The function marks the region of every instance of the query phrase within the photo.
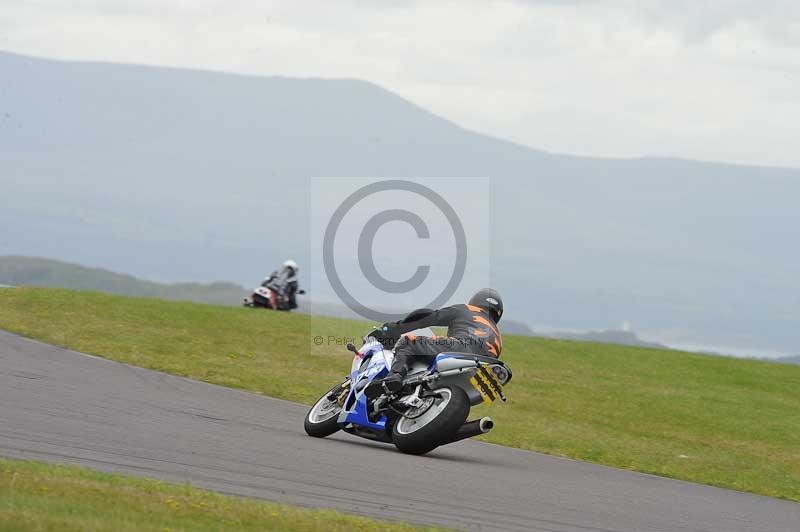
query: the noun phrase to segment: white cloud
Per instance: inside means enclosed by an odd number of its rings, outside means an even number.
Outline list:
[[[156,1],[152,0],[40,0],[36,2],[5,2],[0,20],[0,48],[51,57],[146,63],[269,75],[351,77],[372,80],[462,125],[553,151],[608,156],[671,155],[703,159],[800,166],[800,4],[792,1],[721,0],[713,3],[681,0],[451,2],[384,2],[348,1],[284,2],[245,0]]]

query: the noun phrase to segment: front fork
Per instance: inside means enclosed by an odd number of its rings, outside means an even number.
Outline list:
[[[350,385],[350,378],[329,392],[326,398],[333,403],[334,401],[341,407],[343,407],[345,400],[349,393]]]

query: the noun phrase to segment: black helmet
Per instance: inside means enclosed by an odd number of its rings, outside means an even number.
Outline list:
[[[500,295],[496,290],[489,288],[483,288],[473,295],[469,301],[469,305],[477,306],[489,312],[492,316],[496,323],[500,321],[503,313],[503,301]]]

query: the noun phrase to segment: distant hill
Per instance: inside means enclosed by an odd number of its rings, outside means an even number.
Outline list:
[[[641,333],[665,343],[736,347],[796,353],[799,345],[800,246],[792,245],[800,225],[800,169],[732,165],[654,157],[630,159],[589,158],[549,153],[464,129],[375,84],[352,79],[262,77],[149,66],[45,60],[0,51],[0,254],[56,257],[166,282],[228,279],[246,285],[290,256],[301,263],[301,282],[318,288],[325,284],[321,269],[311,264],[312,177],[347,176],[375,179],[394,177],[490,178],[489,198],[469,196],[470,187],[451,186],[447,200],[477,199],[476,208],[489,213],[491,284],[505,294],[507,317],[551,330],[591,330],[632,319]],[[357,261],[341,275],[360,276]],[[377,298],[364,304],[395,304]]]
[[[795,364],[800,365],[800,356],[790,356],[788,357],[783,357],[776,359],[773,360],[780,363]]]
[[[554,338],[603,343],[614,344],[663,349],[669,349],[669,347],[664,345],[643,340],[634,333],[629,331],[617,330],[605,330],[601,331],[592,331],[584,333],[566,333],[560,332],[550,333],[542,336]]]
[[[91,268],[75,264],[42,258],[15,256],[1,256],[0,261],[0,285],[5,284],[14,286],[31,285],[107,292],[121,295],[154,297],[171,300],[182,300],[227,305],[239,304],[247,291],[240,286],[229,282],[164,284],[143,280],[132,276],[97,268]]]
[[[502,319],[499,325],[499,327],[502,333],[507,334],[527,336],[534,336],[535,334],[534,330],[526,324],[520,321]]]

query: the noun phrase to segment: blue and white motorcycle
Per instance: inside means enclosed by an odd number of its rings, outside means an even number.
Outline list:
[[[498,399],[506,401],[502,388],[513,378],[510,368],[496,358],[466,353],[443,353],[438,355],[433,364],[415,363],[404,381],[403,389],[396,394],[386,393],[370,400],[364,392],[368,384],[387,375],[394,359],[394,352],[384,347],[379,339],[380,335],[375,331],[364,338],[364,343],[359,349],[349,343],[348,348],[355,353],[350,376],[319,399],[307,414],[304,424],[305,431],[312,437],[326,437],[340,430],[367,439],[394,444],[401,452],[419,455],[429,452],[440,446],[488,432],[493,428],[493,421],[488,417],[466,422],[472,406]],[[418,336],[433,336],[429,328],[412,332]]]

